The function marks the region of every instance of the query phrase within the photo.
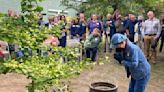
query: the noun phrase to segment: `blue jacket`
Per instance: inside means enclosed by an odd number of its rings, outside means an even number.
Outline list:
[[[81,31],[79,33],[80,37],[81,36],[86,33],[86,24],[82,22],[80,22]]]
[[[128,40],[127,45],[125,49],[125,54],[123,62],[122,62],[125,67],[128,67],[132,78],[136,79],[137,80],[144,78],[146,75],[150,74],[151,70],[151,67],[146,58],[144,54],[140,48],[136,45],[129,41]]]
[[[75,24],[71,25],[71,30],[70,28],[71,32],[71,35],[75,36],[80,33],[81,29],[81,26],[79,24],[73,25]]]
[[[129,30],[129,34],[132,35],[134,35],[135,34],[134,29],[134,27],[137,22],[138,21],[131,21],[130,19],[128,20],[127,20],[125,25],[125,29],[128,29]]]
[[[123,26],[125,27],[127,23],[127,21],[130,19],[125,19],[123,22]]]

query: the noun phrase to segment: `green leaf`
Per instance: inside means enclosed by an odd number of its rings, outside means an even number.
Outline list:
[[[39,12],[43,11],[43,7],[37,6],[39,7],[36,7],[35,11]]]

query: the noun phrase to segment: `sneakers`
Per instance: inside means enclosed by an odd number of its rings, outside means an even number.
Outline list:
[[[158,63],[157,62],[153,60],[152,63],[154,64]]]
[[[154,60],[151,61],[152,64],[156,64],[157,62]],[[150,60],[148,59],[147,60],[150,64]]]

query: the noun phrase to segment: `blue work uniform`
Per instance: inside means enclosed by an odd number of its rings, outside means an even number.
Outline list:
[[[128,29],[129,30],[129,34],[128,37],[131,42],[134,42],[134,33],[135,35],[134,27],[137,22],[138,21],[131,21],[130,19],[128,20],[127,21],[125,25],[125,29]]]
[[[81,38],[86,32],[86,24],[84,22],[80,22],[80,32],[78,33]]]
[[[127,21],[130,19],[125,19],[123,22],[123,26],[125,27],[127,23]]]
[[[71,25],[71,30],[70,28],[71,34],[71,36],[75,36],[78,35],[78,34],[81,30],[81,28],[79,24],[75,24]]]
[[[128,40],[127,43],[126,47],[124,51],[124,55],[125,55],[123,60],[122,63],[125,67],[128,74],[131,75],[131,80],[129,86],[129,92],[144,92],[144,91],[149,79],[150,79],[151,67],[146,58],[144,54],[140,48],[139,47]]]

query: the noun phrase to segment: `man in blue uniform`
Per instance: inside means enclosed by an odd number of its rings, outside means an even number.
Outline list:
[[[131,14],[129,17],[129,18],[126,23],[124,27],[125,27],[126,31],[126,33],[128,37],[131,42],[134,42],[134,33],[135,35],[134,28],[135,24],[137,23],[135,15]]]
[[[122,49],[122,53],[116,55],[115,53],[114,57],[118,62],[119,60],[119,63],[124,65],[127,73],[127,77],[131,76],[131,80],[129,84],[129,92],[144,92],[146,86],[150,78],[151,68],[150,64],[148,63],[146,58],[145,58],[144,54],[140,48],[136,45],[134,44],[130,41],[129,40],[126,36],[122,34],[117,33],[112,36],[111,43],[110,47],[113,48],[117,47],[118,48]],[[118,55],[120,56],[117,56]]]
[[[71,33],[71,38],[75,37],[76,36],[80,33],[81,29],[81,28],[80,24],[79,19],[76,18],[75,21],[74,19],[70,29]]]

